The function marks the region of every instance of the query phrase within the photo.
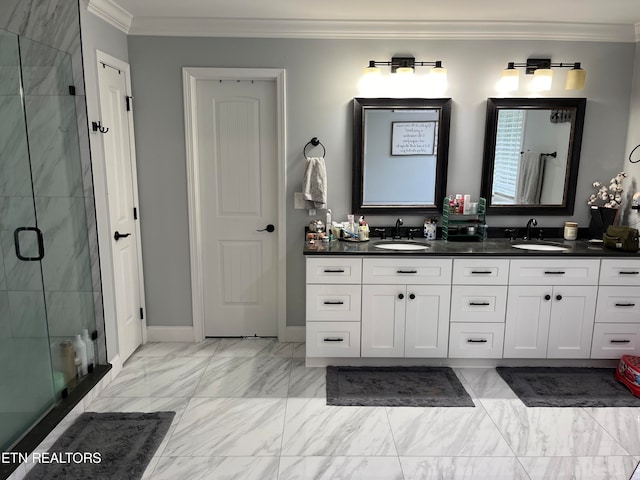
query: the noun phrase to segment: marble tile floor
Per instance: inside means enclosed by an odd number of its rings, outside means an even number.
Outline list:
[[[144,480],[337,480],[540,480],[569,479],[581,480],[630,479],[640,459],[640,408],[526,408],[492,368],[454,368],[473,400],[476,408],[346,407],[325,406],[325,369],[304,367],[304,344],[282,343],[269,339],[208,339],[200,344],[164,343],[147,344],[138,349],[110,385],[88,406],[87,411],[146,411],[173,410],[177,413],[169,432],[143,476]]]

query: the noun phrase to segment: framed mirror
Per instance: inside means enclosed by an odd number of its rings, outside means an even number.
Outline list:
[[[487,105],[481,196],[487,199],[487,212],[493,214],[530,214],[565,215],[573,213],[586,105],[586,98],[488,98]]]
[[[445,193],[448,157],[451,99],[432,99],[354,98],[354,121],[352,209],[354,213],[363,214],[367,213],[382,214],[437,212],[441,210]]]

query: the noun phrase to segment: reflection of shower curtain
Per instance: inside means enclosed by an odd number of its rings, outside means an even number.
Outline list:
[[[527,151],[522,153],[520,160],[517,179],[516,204],[539,204],[542,190],[542,185],[544,173],[544,162],[545,156],[539,153]]]

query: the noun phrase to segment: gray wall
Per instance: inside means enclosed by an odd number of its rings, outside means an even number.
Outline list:
[[[441,60],[449,70],[448,96],[453,98],[447,193],[468,193],[477,199],[480,189],[486,97],[497,96],[496,84],[508,61],[524,62],[530,56],[551,56],[554,61],[580,61],[588,73],[586,89],[576,95],[588,97],[588,101],[574,220],[586,227],[588,220],[587,200],[594,180],[606,181],[623,167],[635,44],[530,41],[450,41],[264,39],[155,37],[131,36],[129,40],[129,52],[136,103],[135,116],[140,202],[143,214],[142,237],[149,325],[191,325],[188,223],[181,66],[285,68],[287,77],[287,308],[287,325],[304,325],[304,259],[302,253],[303,226],[309,221],[306,210],[293,210],[293,194],[299,188],[304,166],[301,150],[311,137],[317,136],[327,148],[328,197],[334,220],[343,220],[350,209],[352,132],[351,99],[358,94],[357,86],[362,70],[370,59],[388,60],[395,54],[413,54],[418,61]],[[527,218],[491,216],[488,220],[490,226],[523,226]],[[571,96],[577,93],[564,91],[564,71],[557,71],[553,89],[547,96]],[[567,217],[538,217],[539,226],[560,227]],[[370,216],[369,224],[393,224],[395,216]],[[423,216],[405,216],[405,225],[422,225]]]
[[[625,187],[625,206],[623,218],[624,223],[640,228],[638,222],[640,222],[640,211],[636,210],[631,210],[629,206],[632,201],[632,197],[634,193],[640,191],[640,162],[636,163],[631,163],[628,159],[630,154],[634,148],[640,144],[640,45],[636,44],[635,57],[635,67],[633,77],[633,83],[630,101],[630,112],[628,133],[625,154],[625,161],[623,169],[630,175],[623,184]],[[640,147],[633,154],[632,159],[635,161],[640,160]]]
[[[83,57],[85,74],[87,113],[89,122],[100,120],[99,95],[97,69],[96,50],[100,50],[126,62],[128,58],[127,35],[87,11],[88,0],[80,0],[80,15]],[[108,220],[108,202],[106,190],[106,180],[104,154],[101,136],[92,132],[89,137],[94,184],[95,198],[99,200],[96,204],[97,235],[101,244],[108,245],[110,241],[110,228]],[[117,329],[115,313],[115,302],[112,265],[110,258],[104,256],[108,254],[108,249],[101,249],[100,254],[100,266],[102,282],[102,292],[104,311],[104,326],[106,333],[106,348],[107,360],[111,361],[118,352]]]

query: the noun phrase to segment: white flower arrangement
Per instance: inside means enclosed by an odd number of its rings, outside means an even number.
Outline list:
[[[623,189],[621,184],[623,180],[628,175],[624,172],[619,172],[615,177],[610,180],[609,186],[603,185],[596,180],[592,185],[598,192],[591,194],[588,201],[588,205],[593,205],[608,208],[618,209],[622,201],[622,195]]]

